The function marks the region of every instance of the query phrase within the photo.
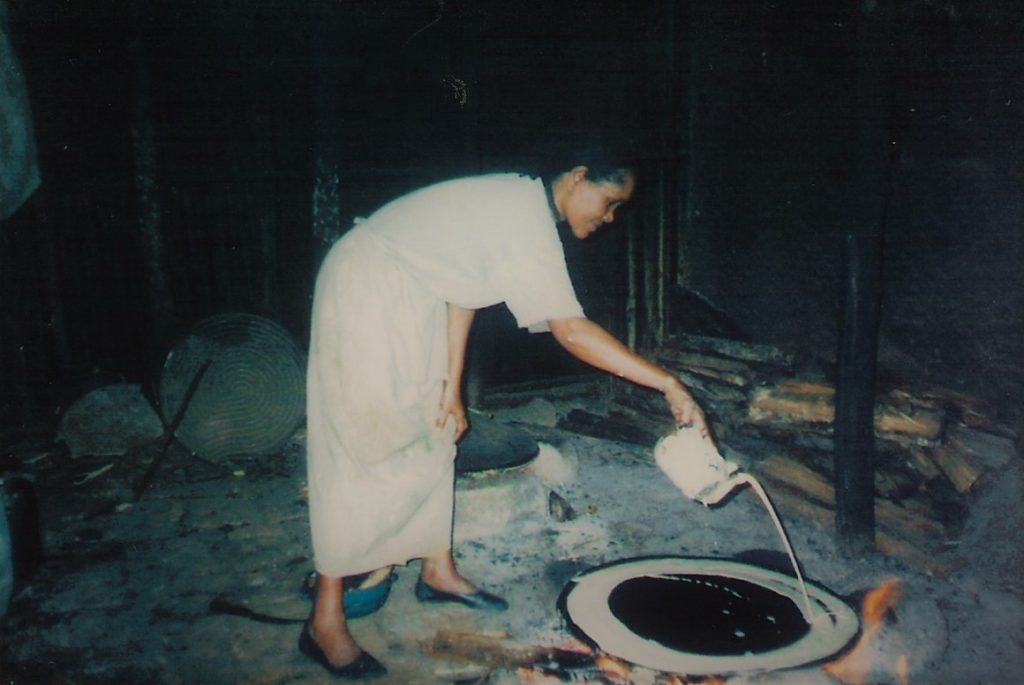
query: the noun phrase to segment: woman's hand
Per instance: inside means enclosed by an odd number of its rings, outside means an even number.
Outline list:
[[[463,308],[451,303],[447,303],[448,372],[440,402],[440,411],[436,426],[439,431],[445,430],[450,417],[454,422],[453,441],[458,442],[468,429],[469,425],[461,394],[461,386],[465,360],[465,353],[469,333],[475,314],[475,310]]]
[[[666,384],[663,390],[665,396],[677,424],[686,426],[695,425],[700,431],[701,436],[705,438],[709,436],[706,420],[703,412],[692,396],[681,382],[673,376]]]
[[[450,418],[454,422],[454,441],[458,442],[468,429],[469,425],[466,410],[458,386],[450,383],[445,383],[440,405],[440,413],[436,423],[436,428],[440,431],[444,431]]]

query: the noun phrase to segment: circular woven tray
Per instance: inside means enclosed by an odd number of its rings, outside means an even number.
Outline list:
[[[305,405],[305,357],[286,330],[273,321],[250,314],[229,313],[211,317],[200,322],[174,346],[165,360],[159,387],[160,409],[169,425],[177,415],[195,377],[208,364],[175,432],[176,437],[188,448],[205,458],[214,459],[235,455],[259,455],[272,453],[282,447],[303,420]]]

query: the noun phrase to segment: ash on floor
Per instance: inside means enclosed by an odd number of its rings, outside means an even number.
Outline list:
[[[327,681],[327,674],[296,651],[299,624],[272,625],[207,611],[216,596],[266,614],[301,621],[310,609],[299,588],[312,565],[307,526],[302,432],[279,455],[210,466],[173,451],[150,490],[133,503],[132,484],[153,453],[129,458],[98,474],[104,459],[69,461],[50,447],[23,454],[17,464],[36,481],[47,560],[16,595],[4,620],[2,666],[6,683],[310,683]],[[655,466],[649,448],[576,435],[539,423],[522,423],[538,439],[553,445],[561,461],[539,469],[460,477],[457,488],[456,555],[465,574],[512,603],[507,614],[479,614],[459,606],[421,606],[411,594],[419,564],[400,567],[389,601],[379,613],[351,622],[358,640],[390,668],[382,683],[520,682],[512,669],[433,658],[428,647],[439,631],[504,638],[521,645],[557,645],[571,635],[555,605],[567,581],[582,570],[613,560],[645,555],[728,557],[786,568],[783,547],[760,502],[751,493],[738,493],[723,507],[708,509],[683,497]],[[852,599],[889,578],[900,578],[904,595],[873,645],[869,683],[899,683],[899,658],[908,658],[910,683],[1013,682],[1024,668],[1024,598],[1019,578],[1022,521],[1020,464],[1014,464],[978,492],[958,550],[966,564],[949,578],[933,577],[880,555],[847,560],[837,552],[833,532],[794,517],[784,522],[807,578]],[[814,666],[792,671],[732,677],[731,682],[835,682]],[[529,420],[521,411],[507,417]]]

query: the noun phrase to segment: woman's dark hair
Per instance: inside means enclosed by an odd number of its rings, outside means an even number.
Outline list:
[[[548,184],[552,183],[557,177],[579,166],[585,166],[588,170],[587,177],[591,182],[624,184],[629,176],[636,177],[637,165],[632,155],[636,153],[623,141],[611,138],[595,141],[591,141],[581,144],[570,141],[558,141],[546,147],[542,153],[544,158],[537,171],[538,175]]]

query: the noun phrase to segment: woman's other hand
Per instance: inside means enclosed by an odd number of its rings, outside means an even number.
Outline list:
[[[469,428],[467,413],[460,394],[457,388],[452,388],[452,384],[446,383],[442,396],[440,407],[440,413],[435,426],[440,431],[444,431],[450,419],[454,422],[454,441],[458,442]]]
[[[465,355],[469,332],[475,315],[475,310],[463,308],[451,303],[447,303],[448,375],[444,385],[440,405],[440,411],[436,426],[439,431],[444,431],[450,418],[454,421],[453,440],[457,443],[468,429],[469,425],[461,394],[462,379],[465,362]]]

